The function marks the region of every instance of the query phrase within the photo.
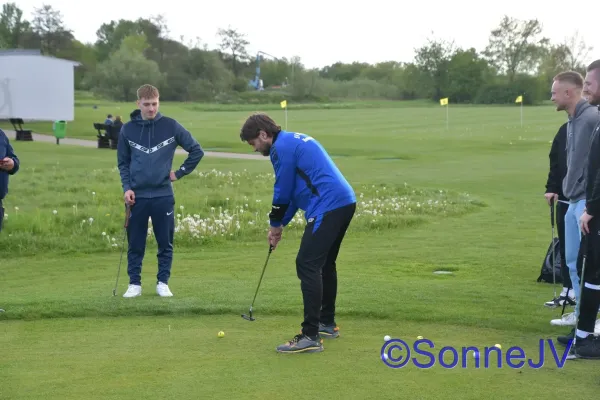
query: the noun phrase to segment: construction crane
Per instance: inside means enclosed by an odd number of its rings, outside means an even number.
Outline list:
[[[258,51],[256,58],[256,71],[255,76],[253,80],[249,81],[249,86],[255,89],[256,90],[264,90],[263,81],[260,77],[260,64],[261,54],[271,57],[278,61],[280,61],[278,58],[262,51]]]

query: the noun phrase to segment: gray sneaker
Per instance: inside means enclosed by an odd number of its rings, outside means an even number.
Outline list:
[[[320,323],[319,326],[319,334],[321,337],[328,338],[336,338],[340,336],[339,329],[335,324],[328,325],[324,325]]]
[[[322,344],[322,340],[317,336],[315,340],[303,334],[298,334],[291,340],[277,347],[276,351],[280,353],[304,353],[321,352],[324,350]]]

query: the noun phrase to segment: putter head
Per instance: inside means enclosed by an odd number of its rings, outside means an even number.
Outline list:
[[[255,317],[254,319],[250,314],[250,316],[246,314],[242,314],[241,317],[249,321],[255,321]]]

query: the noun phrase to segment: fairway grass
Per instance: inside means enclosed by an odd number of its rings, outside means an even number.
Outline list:
[[[298,318],[258,316],[255,323],[231,316],[175,317],[145,317],[86,319],[63,319],[12,323],[6,326],[0,340],[4,353],[0,363],[3,373],[3,393],[10,399],[71,399],[82,398],[115,399],[127,398],[226,399],[290,399],[300,395],[316,398],[384,399],[437,399],[444,398],[467,399],[507,399],[562,398],[570,392],[562,385],[556,385],[557,381],[580,382],[578,394],[586,397],[595,393],[595,383],[581,382],[582,375],[590,377],[591,362],[579,362],[561,370],[549,362],[542,369],[511,369],[503,362],[503,368],[498,368],[496,355],[490,355],[487,369],[482,362],[478,369],[470,353],[455,369],[446,369],[437,362],[430,370],[411,367],[396,369],[386,367],[379,358],[384,333],[403,338],[411,345],[420,334],[440,346],[470,346],[491,347],[495,342],[516,343],[531,353],[538,348],[537,340],[514,332],[477,329],[466,335],[463,327],[434,324],[348,318],[341,326],[342,337],[325,343],[326,350],[321,354],[285,355],[275,353],[274,345],[290,338],[281,329],[297,323]],[[225,338],[216,337],[219,329],[224,329]],[[420,362],[428,362],[427,357],[416,355]],[[531,357],[534,364],[540,359]]]
[[[342,337],[326,342],[323,354],[278,355],[274,348],[298,333],[302,319],[302,299],[294,261],[301,234],[301,221],[284,231],[283,241],[271,257],[254,308],[255,322],[248,322],[239,316],[248,311],[267,254],[266,231],[272,184],[272,168],[269,162],[204,157],[194,174],[174,183],[179,215],[171,287],[175,297],[162,299],[155,294],[156,246],[150,235],[142,274],[143,296],[136,299],[121,298],[127,286],[126,262],[122,265],[117,296],[112,296],[121,250],[123,211],[115,151],[45,143],[11,142],[22,161],[21,171],[11,179],[10,194],[4,201],[9,216],[0,238],[2,280],[0,291],[0,343],[1,399],[68,399],[177,398],[289,399],[307,396],[318,398],[397,399],[496,399],[569,398],[578,384],[578,397],[597,392],[594,361],[568,361],[564,368],[558,368],[547,345],[542,369],[498,367],[476,368],[469,353],[466,367],[420,369],[411,364],[399,369],[388,368],[379,357],[385,334],[412,344],[419,335],[435,342],[434,354],[444,346],[485,348],[501,343],[503,351],[518,345],[537,363],[539,339],[553,339],[569,330],[548,324],[561,313],[543,306],[553,295],[552,285],[535,282],[551,236],[549,210],[543,199],[550,143],[565,117],[550,108],[527,109],[525,126],[521,129],[517,108],[452,108],[450,130],[445,129],[445,109],[419,107],[411,108],[348,110],[297,110],[289,124],[323,142],[358,193],[362,214],[354,220],[338,259],[338,322]],[[193,135],[213,147],[220,142],[226,151],[250,152],[250,147],[239,142],[239,122],[247,112],[205,112],[189,113],[205,122]],[[215,235],[201,225],[219,227]],[[434,275],[437,270],[453,271],[451,275]],[[177,155],[174,168],[185,158]]]

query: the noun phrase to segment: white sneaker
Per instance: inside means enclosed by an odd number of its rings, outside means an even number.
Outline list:
[[[173,295],[168,286],[168,285],[162,282],[159,282],[157,285],[156,290],[158,295],[162,297],[172,297]]]
[[[141,293],[142,289],[140,285],[134,285],[130,284],[128,287],[128,289],[124,295],[123,296],[123,297],[128,298],[134,297],[141,296]]]
[[[575,326],[576,322],[576,317],[575,312],[571,312],[573,313],[564,314],[561,319],[554,319],[550,321],[551,325],[558,326]]]

